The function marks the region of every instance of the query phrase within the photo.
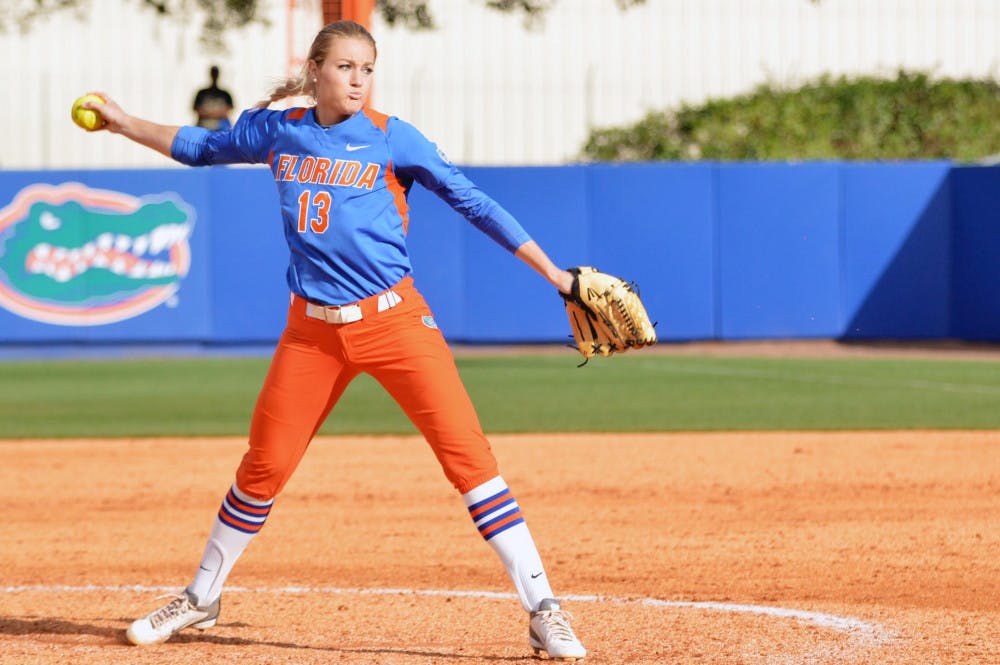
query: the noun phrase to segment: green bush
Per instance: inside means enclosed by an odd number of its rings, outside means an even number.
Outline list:
[[[900,71],[895,79],[832,77],[826,76],[792,91],[763,84],[747,95],[652,113],[632,126],[593,130],[583,150],[583,159],[596,161],[789,160],[882,160],[949,159],[961,162],[977,161],[1000,153],[1000,85],[992,80],[932,80],[928,74]]]

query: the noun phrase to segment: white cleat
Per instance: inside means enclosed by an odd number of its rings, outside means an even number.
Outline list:
[[[544,655],[551,659],[571,662],[583,659],[586,655],[587,651],[575,635],[570,624],[569,613],[561,611],[559,603],[556,599],[546,599],[541,602],[537,611],[531,613],[529,627],[529,643],[536,656]]]
[[[127,641],[135,645],[147,645],[165,642],[178,632],[189,627],[204,630],[216,625],[218,618],[221,598],[217,600],[207,607],[200,608],[195,605],[195,598],[186,591],[179,595],[162,596],[172,598],[170,603],[133,622],[126,632]]]

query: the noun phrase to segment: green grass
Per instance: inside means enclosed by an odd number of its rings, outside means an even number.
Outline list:
[[[576,355],[460,356],[458,365],[487,432],[740,430],[937,428],[1000,429],[1000,361],[928,360],[678,357],[633,353],[610,359],[595,359],[583,368],[576,368]],[[51,437],[95,437],[246,434],[254,402],[269,362],[263,358],[201,358],[129,361],[0,362],[0,438]],[[321,431],[325,433],[415,433],[413,427],[379,385],[364,375],[352,384]]]

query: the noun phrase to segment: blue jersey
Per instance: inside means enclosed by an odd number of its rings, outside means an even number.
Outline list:
[[[317,122],[314,109],[298,108],[281,111],[255,109],[244,112],[230,131],[211,131],[195,127],[181,127],[172,145],[172,157],[188,165],[268,163],[277,185],[290,260],[287,277],[291,292],[323,305],[344,305],[389,289],[412,271],[405,240],[409,219],[407,198],[414,182],[419,182],[512,253],[530,237],[515,219],[496,202],[480,190],[410,123],[367,109],[334,126],[324,127]]]

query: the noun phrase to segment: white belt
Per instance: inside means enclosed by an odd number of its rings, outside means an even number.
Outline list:
[[[322,306],[306,301],[305,314],[309,317],[321,320],[333,324],[346,324],[361,320],[364,315],[360,304],[354,304],[339,306]],[[389,290],[379,295],[377,299],[377,312],[382,312],[392,308],[402,302],[402,298],[393,291]]]

